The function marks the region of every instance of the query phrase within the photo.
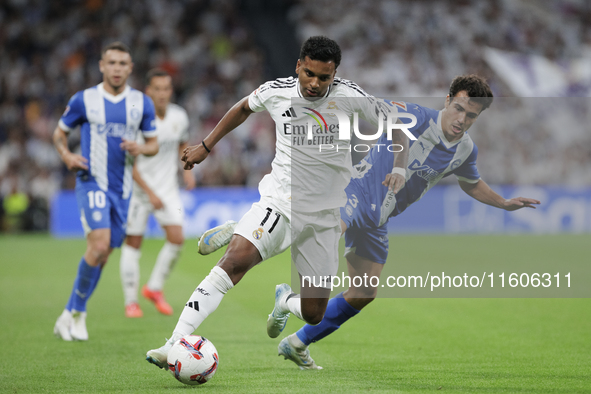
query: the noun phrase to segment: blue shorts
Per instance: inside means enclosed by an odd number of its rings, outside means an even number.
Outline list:
[[[119,195],[111,191],[103,191],[94,181],[85,182],[77,179],[76,184],[76,196],[79,209],[81,213],[81,221],[86,235],[92,231],[98,229],[109,228],[111,232],[110,247],[116,248],[121,246],[125,238],[126,234],[127,217],[129,204],[130,199],[124,199]]]
[[[380,227],[376,227],[372,218],[376,216],[375,209],[379,209],[380,204],[376,206],[377,202],[372,203],[366,199],[368,198],[357,183],[351,182],[345,190],[347,195],[347,204],[341,208],[341,218],[347,226],[345,234],[345,240],[346,244],[345,257],[351,253],[383,265],[386,261],[389,249],[389,244],[387,223]]]

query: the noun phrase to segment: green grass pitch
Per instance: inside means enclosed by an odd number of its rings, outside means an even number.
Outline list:
[[[279,256],[254,268],[237,287],[228,293],[218,310],[196,331],[214,342],[219,352],[220,365],[215,377],[206,385],[194,387],[185,386],[144,360],[146,351],[162,344],[174,327],[182,307],[196,286],[221,256],[221,251],[207,257],[196,255],[196,240],[188,240],[181,258],[166,285],[165,292],[176,313],[172,317],[160,316],[146,300],[140,300],[145,316],[140,319],[125,319],[119,276],[119,250],[113,253],[97,289],[89,302],[87,324],[91,340],[84,343],[67,343],[53,337],[53,325],[68,299],[78,262],[85,248],[84,240],[58,240],[45,236],[4,236],[0,237],[0,331],[2,355],[0,359],[0,393],[85,392],[133,393],[208,392],[304,392],[445,392],[486,393],[494,392],[557,393],[591,392],[591,299],[378,299],[334,334],[311,347],[312,357],[325,369],[321,371],[301,371],[292,363],[276,356],[279,339],[268,339],[264,325],[273,305],[274,285],[290,279],[289,254]],[[512,250],[516,258],[544,262],[560,244],[568,243],[568,251],[562,258],[589,259],[589,236],[585,235],[565,236],[517,236],[520,247]],[[466,253],[476,255],[481,248],[499,247],[516,236],[470,236]],[[143,285],[147,278],[163,240],[146,240],[141,261]],[[399,255],[410,255],[418,242],[425,242],[425,236],[403,236],[392,240]],[[428,244],[434,250],[462,240],[461,236],[429,236]],[[292,316],[284,332],[288,335],[301,327],[302,323]]]

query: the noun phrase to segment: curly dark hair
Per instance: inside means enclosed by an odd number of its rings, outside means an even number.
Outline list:
[[[466,91],[469,97],[474,101],[482,105],[482,112],[489,107],[493,101],[493,94],[488,84],[485,79],[475,74],[465,75],[455,77],[451,83],[449,93],[450,97],[455,97],[455,95],[461,91]]]
[[[324,62],[334,61],[335,69],[338,67],[341,61],[341,50],[339,46],[335,41],[324,36],[312,36],[304,42],[301,48],[299,60],[303,61],[307,55],[312,60],[316,60]]]

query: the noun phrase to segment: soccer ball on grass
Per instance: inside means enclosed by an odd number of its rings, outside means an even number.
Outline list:
[[[174,377],[179,381],[188,385],[197,385],[204,384],[214,376],[218,366],[219,358],[215,347],[212,342],[203,337],[196,335],[188,335],[175,342],[169,351],[167,359],[169,370]]]

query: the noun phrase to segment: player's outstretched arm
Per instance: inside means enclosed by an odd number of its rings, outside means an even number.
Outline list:
[[[181,159],[185,164],[184,167],[185,170],[192,169],[194,165],[203,161],[211,150],[224,136],[244,122],[253,112],[248,105],[248,97],[245,97],[232,107],[224,116],[212,131],[203,141],[203,143],[186,148]]]
[[[70,171],[84,170],[88,170],[87,162],[88,163],[86,158],[78,154],[73,153],[69,150],[67,142],[67,133],[58,126],[57,126],[53,134],[53,142],[56,149],[62,160]]]
[[[399,152],[394,152],[394,166],[392,172],[386,175],[385,180],[381,183],[396,194],[404,187],[406,179],[406,171],[408,159],[409,143],[408,137],[399,129],[394,129],[392,136],[392,145],[401,145],[403,149]],[[401,123],[399,119],[397,123]]]
[[[122,150],[127,150],[131,155],[135,157],[141,154],[145,156],[153,156],[157,154],[159,150],[159,145],[156,137],[144,137],[146,143],[142,144],[138,144],[136,141],[130,140],[122,139],[120,146]]]
[[[532,199],[530,198],[518,197],[510,199],[505,199],[492,190],[488,184],[482,180],[480,180],[476,183],[472,183],[459,181],[460,186],[464,192],[479,201],[488,205],[494,206],[508,211],[512,211],[523,208],[536,208],[533,204],[537,205],[541,203],[539,200]]]

